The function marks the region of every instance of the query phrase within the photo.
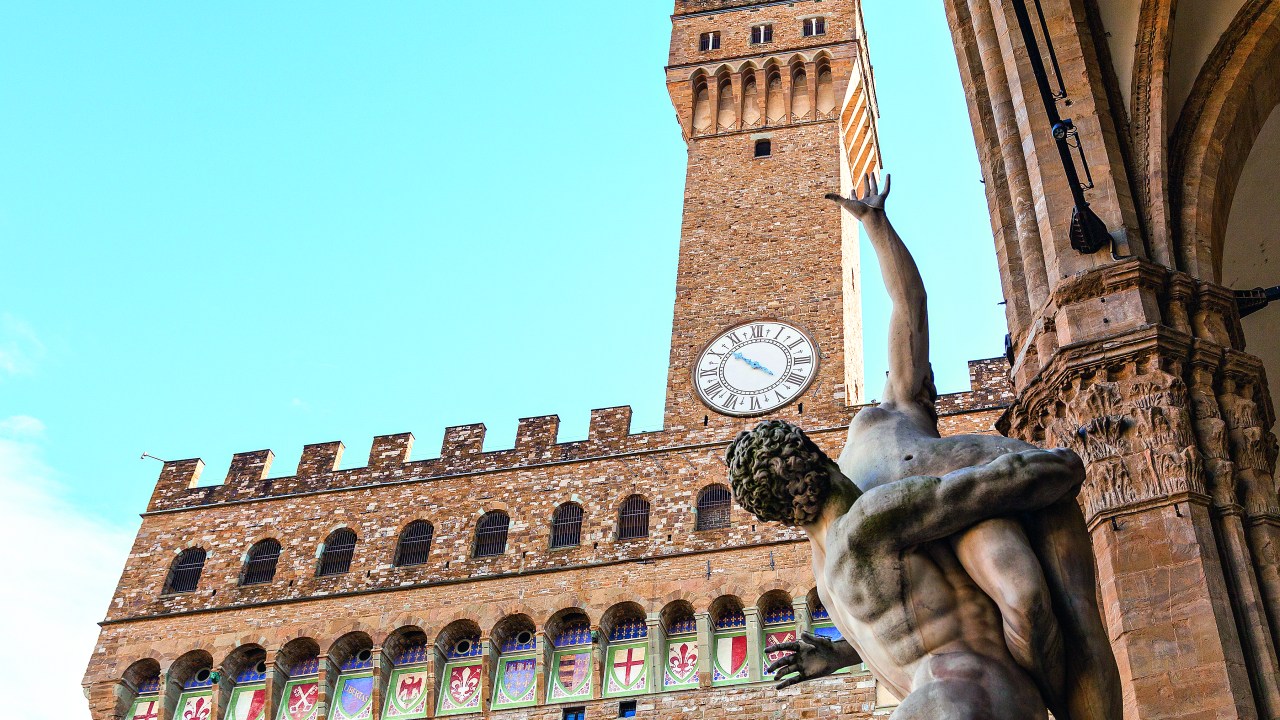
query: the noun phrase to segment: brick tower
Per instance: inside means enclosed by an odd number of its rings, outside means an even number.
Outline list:
[[[741,426],[738,416],[777,413],[813,427],[827,427],[848,421],[848,406],[861,400],[863,392],[857,223],[821,197],[825,192],[851,190],[851,180],[879,168],[875,95],[860,8],[851,0],[834,3],[725,0],[677,0],[666,81],[689,152],[667,398],[666,428]],[[792,345],[800,339],[793,329],[807,335],[819,356],[811,367],[800,353],[794,374],[777,367],[744,376],[747,393],[741,393],[722,374],[712,374],[720,359],[699,355],[710,342],[712,352],[742,346],[734,340],[713,343],[725,330],[763,319],[782,323],[757,327],[755,332]],[[723,361],[732,366],[757,359],[748,348],[744,359],[730,356]],[[773,357],[786,364],[786,352]]]
[[[840,716],[869,720],[883,703],[872,677],[859,667],[780,694],[769,681],[767,645],[805,631],[838,636],[814,589],[809,546],[798,530],[754,519],[731,503],[723,460],[728,439],[756,413],[799,415],[816,441],[834,453],[843,441],[860,379],[856,236],[822,195],[878,164],[870,73],[857,5],[850,2],[681,2],[677,6],[669,85],[691,150],[666,429],[632,434],[629,406],[593,410],[587,439],[561,442],[555,415],[521,419],[513,448],[487,448],[483,424],[447,428],[438,455],[411,461],[411,433],[377,436],[364,467],[341,468],[342,442],[306,445],[293,475],[271,474],[271,450],[237,453],[221,484],[200,484],[200,459],[164,463],[83,679],[94,720],[401,720],[461,716],[517,720],[790,718]],[[971,363],[974,391],[945,396],[937,403],[943,433],[989,432],[1009,398],[1002,360]],[[732,384],[744,392],[736,405],[724,389]]]

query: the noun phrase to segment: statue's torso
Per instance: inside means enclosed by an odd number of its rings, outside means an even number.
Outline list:
[[[814,564],[820,592],[836,626],[855,646],[874,673],[901,697],[911,690],[914,676],[934,657],[953,654],[970,654],[1011,666],[997,607],[974,583],[960,565],[948,541],[924,544],[894,557],[858,557],[849,551],[848,516],[827,529],[826,556]],[[884,408],[871,408],[861,411],[850,428],[848,443],[839,460],[840,470],[864,491],[915,475],[941,476],[958,469],[984,464],[1002,455],[1030,448],[1024,443],[999,436],[969,435],[941,438],[924,418]]]

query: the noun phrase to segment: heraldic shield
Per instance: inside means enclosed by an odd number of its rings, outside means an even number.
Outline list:
[[[669,641],[667,651],[667,661],[664,676],[664,685],[669,688],[691,686],[696,686],[698,682],[697,676],[699,656],[696,638],[682,640],[673,639]]]
[[[204,690],[192,693],[185,693],[179,698],[174,716],[175,720],[210,720],[212,709],[212,702],[211,691]]]
[[[609,651],[609,669],[605,692],[610,696],[643,692],[647,686],[646,659],[646,645],[632,645],[631,646],[611,647]]]
[[[336,689],[337,700],[330,715],[330,720],[366,720],[372,716],[372,701],[373,679],[371,675],[355,676],[345,675],[339,678],[338,685]]]
[[[716,637],[715,652],[713,666],[713,683],[720,682],[733,682],[742,681],[748,678],[749,666],[747,659],[747,639],[745,634]]]
[[[447,666],[438,709],[440,715],[456,714],[475,710],[480,708],[480,682],[481,670],[478,662],[460,665],[451,664]]]
[[[160,709],[158,697],[152,696],[137,699],[132,706],[128,715],[128,720],[158,720]]]
[[[226,717],[230,720],[265,720],[267,693],[264,686],[250,686],[246,687],[236,687],[233,692]]]
[[[318,716],[318,708],[319,690],[317,681],[313,678],[303,681],[290,681],[284,690],[279,713],[278,720],[315,720]]]
[[[531,705],[535,703],[536,660],[532,657],[519,657],[517,658],[503,658],[500,663],[500,675],[492,705],[496,708],[507,708]]]
[[[797,637],[795,629],[783,629],[785,630],[768,631],[765,637],[764,648],[783,643],[792,642],[796,641]],[[771,653],[766,653],[764,659],[764,667],[766,668],[775,661],[791,654],[790,652],[775,652]]]
[[[591,652],[588,650],[575,652],[571,651],[558,654],[556,662],[556,671],[551,688],[550,699],[557,700],[572,699],[589,696],[591,692]]]
[[[398,669],[394,671],[388,683],[387,698],[382,716],[386,720],[415,720],[426,717],[427,703],[427,689],[428,673],[425,667]]]

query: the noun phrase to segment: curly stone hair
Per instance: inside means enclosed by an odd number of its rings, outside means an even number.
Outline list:
[[[761,421],[754,429],[740,433],[727,450],[726,457],[733,494],[739,505],[763,520],[798,526],[814,522],[820,515],[831,488],[827,465],[831,460],[799,427],[781,420]]]

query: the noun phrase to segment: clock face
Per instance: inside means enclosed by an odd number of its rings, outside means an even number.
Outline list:
[[[719,413],[735,416],[760,415],[782,407],[801,395],[817,375],[818,353],[814,343],[803,331],[783,322],[760,320],[731,328],[713,340],[700,355],[694,370],[694,386],[701,400]]]

